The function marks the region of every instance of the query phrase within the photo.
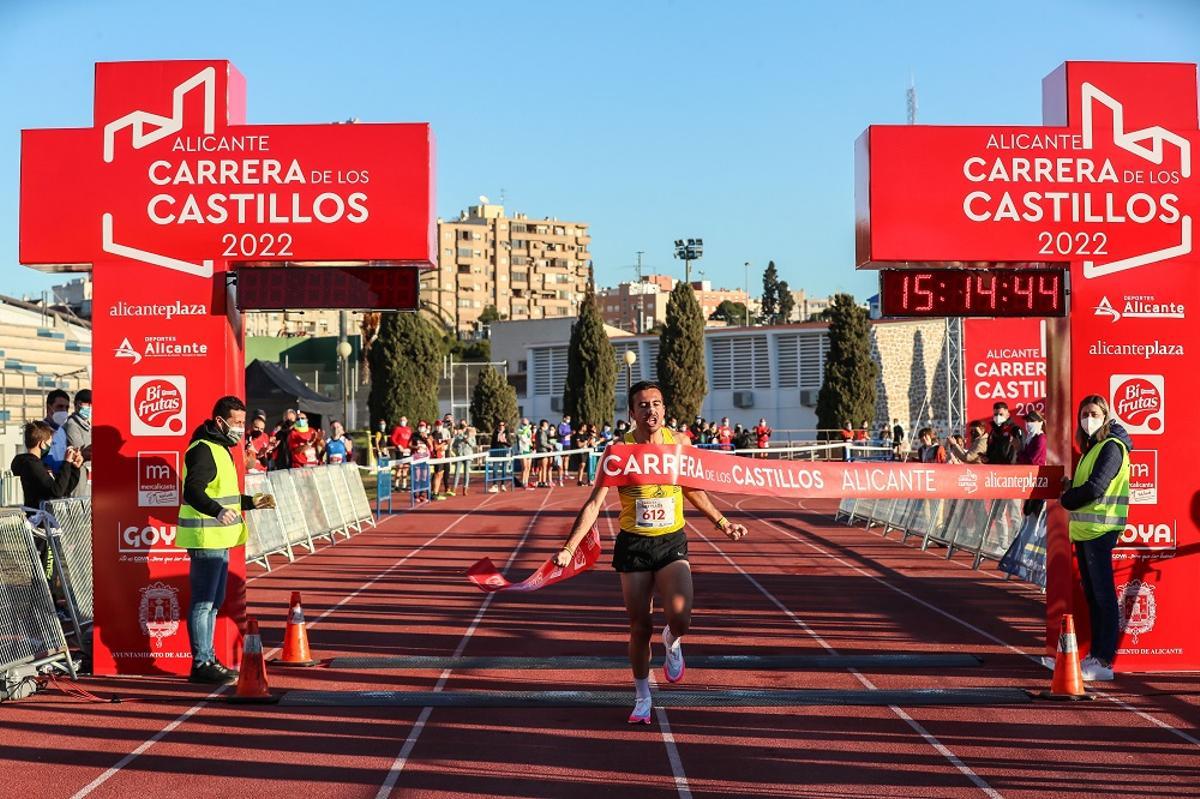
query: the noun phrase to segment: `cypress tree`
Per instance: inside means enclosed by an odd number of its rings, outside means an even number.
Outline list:
[[[761,299],[761,314],[764,324],[774,324],[779,310],[779,294],[778,273],[773,260],[768,263],[763,275],[763,291]]]
[[[470,414],[473,425],[482,433],[492,434],[498,421],[505,421],[510,429],[514,429],[518,410],[515,388],[505,380],[497,370],[490,366],[482,368],[472,394],[470,405]]]
[[[442,351],[439,332],[419,313],[390,312],[382,314],[377,336],[370,350],[371,381],[368,402],[373,427],[382,419],[394,424],[401,416],[407,416],[413,424],[420,419],[433,420],[438,414],[438,390]]]
[[[568,352],[568,365],[563,395],[563,410],[576,422],[599,424],[614,418],[617,369],[615,351],[604,330],[604,325],[590,280],[587,291],[580,304],[578,318],[572,329]]]
[[[817,404],[818,427],[830,430],[839,429],[847,419],[856,424],[874,417],[879,368],[872,357],[870,335],[870,323],[867,310],[858,306],[849,294],[837,294],[827,310],[826,317],[829,321],[829,351],[826,357],[824,377]]]
[[[795,300],[790,291],[787,281],[780,281],[778,284],[778,322],[782,324],[786,324],[790,322],[790,318],[795,306]]]
[[[700,411],[707,389],[705,362],[704,321],[702,312],[691,286],[681,280],[672,291],[667,305],[665,325],[661,335],[657,366],[657,373],[667,407],[667,415],[683,420],[693,419]]]

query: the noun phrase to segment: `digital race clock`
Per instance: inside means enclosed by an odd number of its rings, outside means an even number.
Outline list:
[[[237,273],[237,305],[240,310],[282,310],[315,308],[361,310],[415,310],[418,306],[419,269],[410,267],[255,267],[240,268]]]
[[[881,271],[881,306],[883,316],[902,317],[1020,317],[1063,316],[1066,312],[1065,271],[1060,269],[1032,268],[992,268],[988,269],[894,269]]]

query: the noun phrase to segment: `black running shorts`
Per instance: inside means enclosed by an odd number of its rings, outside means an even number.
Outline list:
[[[619,572],[639,572],[646,571],[655,572],[676,561],[686,561],[688,556],[688,544],[685,531],[681,529],[673,533],[654,536],[650,536],[620,531],[616,539],[612,560],[613,568]]]

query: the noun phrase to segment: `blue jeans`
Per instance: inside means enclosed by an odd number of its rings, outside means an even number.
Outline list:
[[[215,624],[219,609],[223,603],[225,597],[229,562],[229,549],[188,549],[190,564],[189,574],[190,592],[190,601],[188,613],[188,631],[194,665],[214,662],[216,658],[214,651]]]
[[[1120,531],[1112,530],[1095,539],[1074,542],[1083,588],[1088,605],[1091,622],[1091,654],[1105,663],[1111,664],[1115,657],[1119,634],[1119,618],[1112,563],[1112,553],[1118,538]]]

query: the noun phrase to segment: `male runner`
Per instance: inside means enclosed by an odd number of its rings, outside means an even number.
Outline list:
[[[669,485],[619,486],[621,531],[616,539],[612,564],[621,576],[622,591],[630,625],[628,653],[636,690],[635,706],[628,720],[629,724],[649,724],[652,701],[648,679],[651,650],[653,592],[658,590],[668,622],[661,635],[666,652],[664,675],[672,684],[683,679],[685,668],[680,639],[689,630],[693,595],[682,501],[685,496],[715,527],[736,542],[747,533],[745,526],[729,522],[713,505],[704,491]],[[623,437],[624,443],[651,444],[685,444],[684,439],[665,427],[665,405],[658,383],[646,381],[635,383],[628,391],[628,405],[635,427]],[[599,483],[578,515],[567,542],[554,559],[557,566],[565,566],[571,562],[577,547],[591,530],[603,508],[608,489]]]

